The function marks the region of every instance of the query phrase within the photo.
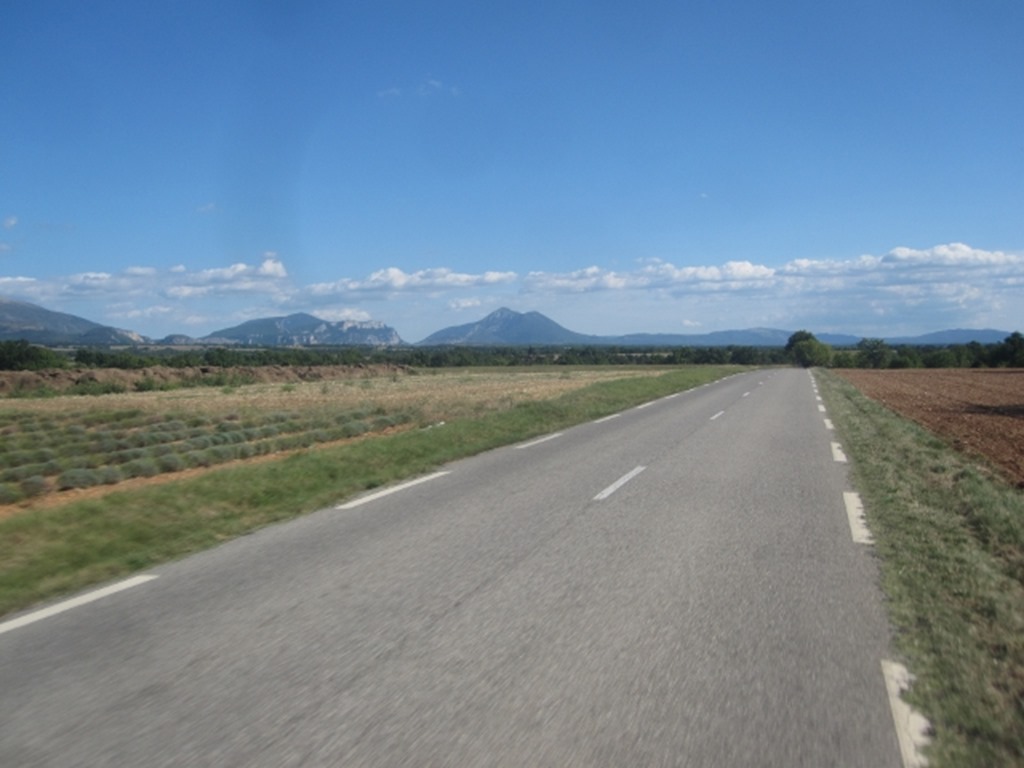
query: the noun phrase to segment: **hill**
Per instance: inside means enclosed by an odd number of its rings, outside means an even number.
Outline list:
[[[454,345],[477,346],[565,346],[686,347],[744,346],[761,347],[784,347],[793,331],[764,328],[710,332],[705,334],[685,334],[641,333],[618,336],[602,336],[583,334],[569,330],[539,312],[521,313],[502,307],[479,321],[443,329],[418,342],[417,346],[445,346]],[[838,346],[854,346],[861,338],[856,336],[837,334],[823,334],[818,337],[822,342]]]
[[[418,342],[420,346],[466,345],[470,346],[517,345],[541,345],[558,346],[576,344],[601,344],[600,338],[572,332],[538,312],[519,313],[506,308],[500,308],[479,321],[443,329]]]
[[[52,311],[31,303],[15,301],[0,297],[0,341],[22,340],[47,345],[102,345],[143,343],[145,339],[135,333],[99,324],[73,315]]]
[[[346,321],[330,322],[305,313],[297,313],[292,315],[252,320],[233,327],[213,332],[197,341],[203,344],[225,344],[267,347],[280,346],[396,346],[405,344],[395,330],[381,322]]]
[[[0,341],[24,340],[31,343],[52,346],[108,346],[146,344],[173,346],[204,345],[230,345],[264,347],[289,346],[399,346],[405,344],[395,329],[381,322],[342,321],[330,322],[306,313],[256,319],[197,338],[175,333],[157,342],[132,331],[107,326],[73,315],[49,310],[37,305],[0,297]],[[537,311],[522,313],[503,307],[478,321],[443,329],[418,342],[419,346],[597,346],[648,347],[784,347],[793,331],[766,328],[719,331],[702,334],[676,334],[642,333],[617,336],[597,336],[571,331]],[[892,345],[935,346],[1000,343],[1010,332],[991,329],[950,329],[913,337],[888,337],[883,340]],[[837,347],[854,347],[862,337],[851,335],[822,333],[816,335],[819,341]]]

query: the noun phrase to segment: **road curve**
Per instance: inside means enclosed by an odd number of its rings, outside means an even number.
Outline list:
[[[0,633],[0,766],[787,766],[900,766],[900,755],[879,662],[888,655],[888,631],[870,550],[852,540],[843,498],[849,483],[806,371],[748,372],[540,440],[453,463],[427,479],[267,529],[148,573],[152,578],[32,622],[28,616]]]

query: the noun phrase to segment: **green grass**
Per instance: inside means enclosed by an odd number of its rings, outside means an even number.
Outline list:
[[[895,628],[894,646],[917,679],[907,699],[932,722],[935,733],[928,755],[931,766],[1024,766],[1024,496],[989,469],[954,451],[941,439],[861,395],[853,386],[832,373],[818,372],[821,391],[853,469],[854,482],[863,499],[868,523],[875,537],[890,618]]]
[[[738,371],[738,367],[703,366],[677,369],[665,374],[601,382],[546,401],[530,402],[433,427],[374,437],[359,442],[301,452],[277,461],[212,470],[195,478],[173,481],[137,490],[115,490],[100,499],[78,502],[47,510],[28,511],[0,521],[0,615],[55,596],[203,549],[266,525],[334,504],[348,496],[428,471],[445,462],[594,419],[640,403],[706,383]],[[125,465],[124,471],[159,471],[152,459],[138,459]],[[234,446],[216,446],[207,450],[223,450]]]

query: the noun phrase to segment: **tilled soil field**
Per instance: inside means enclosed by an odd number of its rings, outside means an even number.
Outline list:
[[[982,455],[1006,473],[1008,480],[1024,489],[1024,369],[924,369],[902,370],[850,370],[835,371],[866,395],[950,441],[958,449]]]

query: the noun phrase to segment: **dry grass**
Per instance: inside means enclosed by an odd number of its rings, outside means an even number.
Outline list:
[[[388,411],[417,410],[427,422],[453,419],[511,407],[518,403],[546,399],[601,381],[663,374],[665,368],[590,368],[446,369],[408,374],[390,374],[367,378],[291,383],[263,383],[217,389],[206,387],[161,391],[114,394],[86,397],[69,395],[42,399],[11,399],[0,402],[0,411],[48,414],[86,413],[90,411],[115,411],[135,409],[154,414],[200,413],[205,415],[244,416],[254,412],[287,411],[309,412],[382,407]]]

